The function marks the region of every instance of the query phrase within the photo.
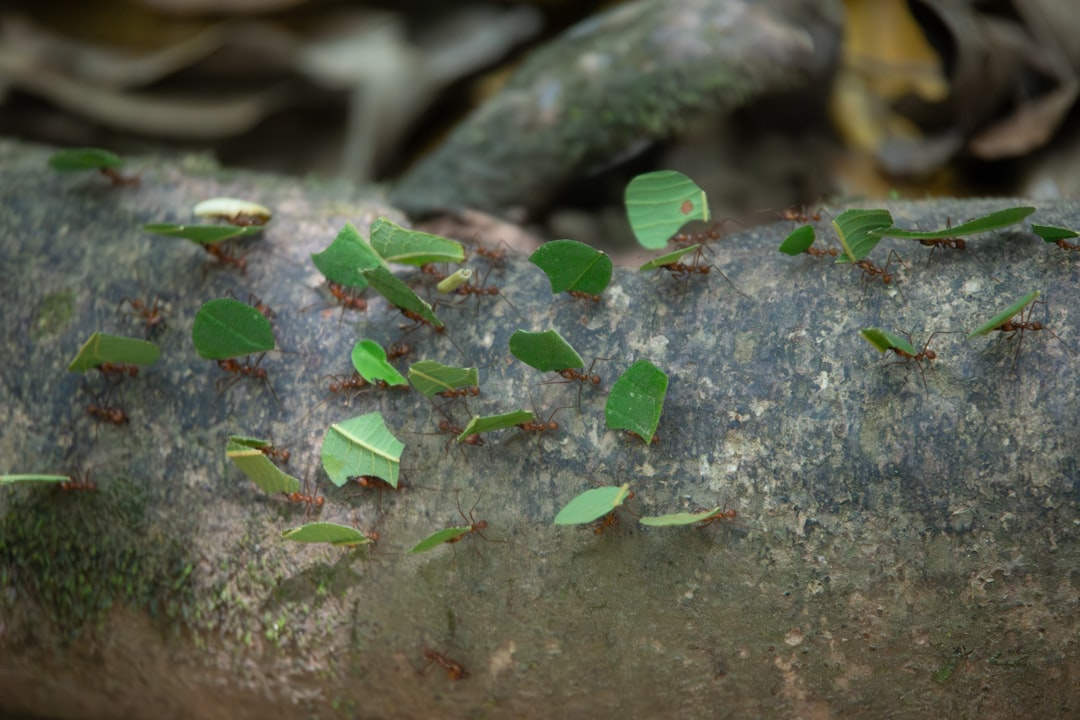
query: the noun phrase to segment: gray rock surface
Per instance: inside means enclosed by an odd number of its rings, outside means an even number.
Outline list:
[[[1077,441],[1077,258],[1019,229],[969,239],[967,251],[935,253],[910,241],[885,240],[872,256],[880,262],[895,247],[907,262],[888,288],[830,260],[776,253],[789,222],[741,233],[714,245],[714,261],[746,296],[714,276],[683,280],[620,269],[599,306],[552,297],[542,272],[518,257],[489,274],[513,305],[492,297],[440,310],[447,332],[414,331],[412,357],[480,365],[483,393],[468,404],[478,414],[535,406],[543,417],[559,406],[560,429],[542,441],[494,433],[483,447],[445,450],[437,412],[415,392],[374,391],[324,403],[328,374],[345,374],[355,339],[397,340],[401,318],[373,297],[365,315],[320,306],[328,298],[307,255],[327,245],[343,224],[399,214],[353,187],[222,171],[200,159],[134,161],[141,185],[116,189],[97,176],[60,176],[46,169],[47,150],[0,142],[0,348],[0,473],[91,470],[100,492],[79,494],[19,486],[0,489],[0,712],[58,717],[400,717],[757,717],[858,716],[1067,717],[1080,708]],[[97,425],[83,413],[102,381],[66,373],[67,362],[93,329],[142,335],[141,323],[115,311],[121,297],[161,295],[169,324],[155,336],[164,358],[122,388],[128,426]],[[277,311],[278,352],[262,361],[282,405],[259,383],[242,382],[218,394],[219,368],[194,353],[189,329],[200,303],[229,291],[256,294]],[[380,533],[375,549],[351,551],[281,542],[279,532],[304,521],[304,510],[262,493],[224,459],[230,433],[269,436],[292,451],[289,469],[328,496],[320,517]],[[331,486],[318,466],[319,443],[328,424],[376,409],[406,445],[402,463],[414,488],[381,496]],[[276,211],[263,239],[249,245],[246,276],[218,267],[196,246],[143,233],[143,222],[188,221],[194,202],[222,194],[257,200]],[[560,506],[591,485],[630,482],[635,513],[654,514],[716,504],[738,509],[738,520],[702,528],[645,529],[628,512],[602,533],[550,524]],[[618,374],[645,357],[672,377],[656,446],[646,447],[604,427],[604,392]],[[507,337],[518,328],[558,328],[604,376],[604,389],[584,388],[578,414],[575,387],[555,385],[508,356]],[[982,320],[1035,287],[1048,302],[1033,313],[1054,330],[1012,338],[963,339]],[[925,367],[891,365],[856,334],[867,325],[911,332],[918,347],[935,329],[936,360]],[[990,201],[892,204],[898,222],[929,227],[1010,204]],[[488,538],[411,556],[408,547],[474,506]],[[1080,226],[1075,204],[1042,204],[1033,221]],[[455,682],[440,667],[423,668],[426,647],[460,662],[472,676]]]

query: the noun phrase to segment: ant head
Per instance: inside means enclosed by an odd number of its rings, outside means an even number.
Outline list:
[[[930,360],[936,360],[937,356],[936,352],[932,350],[924,350],[923,353],[925,359]]]
[[[599,375],[595,374],[589,376],[589,382],[594,385],[598,386],[601,384],[602,380]]]
[[[473,524],[473,529],[478,530],[482,530],[487,529],[489,523],[485,520],[481,520]]]
[[[546,429],[550,431],[558,430],[559,426],[559,422],[553,420],[549,420],[546,425]]]

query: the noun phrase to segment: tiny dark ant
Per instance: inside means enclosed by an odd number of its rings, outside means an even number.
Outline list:
[[[430,648],[424,648],[424,656],[427,662],[421,673],[422,675],[432,664],[436,664],[446,670],[448,678],[452,680],[461,680],[470,677],[469,673],[461,664]]]
[[[126,305],[128,309],[124,313],[133,317],[140,318],[144,321],[144,334],[147,338],[158,329],[165,327],[166,321],[161,309],[161,296],[155,295],[152,302],[137,298],[123,297],[117,306],[117,312],[121,312]]]
[[[124,410],[118,407],[108,407],[90,403],[85,412],[99,421],[103,421],[108,422],[119,427],[128,423],[129,419]]]
[[[259,366],[266,352],[260,354],[253,364],[248,359],[243,364],[234,358],[217,359],[216,363],[221,369],[233,375],[233,377],[220,378],[217,382],[218,394],[219,396],[244,377],[260,380],[270,391],[277,403],[281,405],[280,399],[269,380],[267,370]]]

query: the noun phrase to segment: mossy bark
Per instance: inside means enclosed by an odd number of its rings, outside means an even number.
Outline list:
[[[713,246],[713,259],[743,295],[716,276],[677,279],[620,269],[599,305],[552,297],[542,272],[515,256],[489,274],[513,305],[491,296],[438,310],[447,333],[413,332],[411,358],[482,366],[482,396],[468,400],[474,414],[535,407],[543,417],[559,406],[560,429],[540,443],[507,431],[461,453],[434,433],[442,416],[415,393],[372,390],[346,406],[326,398],[326,374],[346,374],[355,339],[396,340],[401,319],[373,297],[364,315],[331,307],[307,255],[327,245],[346,220],[363,228],[377,215],[401,216],[353,187],[221,171],[198,159],[137,161],[141,185],[116,189],[97,176],[60,176],[46,168],[46,149],[0,143],[0,238],[4,401],[0,406],[0,473],[90,470],[101,490],[80,494],[21,487],[0,487],[0,712],[73,717],[160,717],[162,709],[199,717],[717,716],[898,715],[1069,716],[1080,706],[1077,442],[1077,258],[1019,229],[971,239],[966,251],[935,253],[913,242],[884,240],[874,259],[895,248],[905,259],[892,284],[865,283],[851,266],[775,252],[790,223],[742,232]],[[633,362],[646,357],[671,375],[658,444],[646,447],[604,427],[604,389],[572,385],[537,385],[546,378],[510,358],[506,343],[513,330],[551,328],[564,335],[610,384]],[[219,368],[194,353],[189,330],[200,303],[229,291],[256,294],[275,310],[279,352],[263,360],[281,407],[261,384],[244,382],[218,393]],[[304,509],[261,493],[224,460],[225,439],[231,433],[270,437],[293,452],[289,468],[328,496],[320,517],[380,532],[373,551],[284,543],[280,531],[303,522]],[[121,297],[161,295],[168,327],[153,336],[164,356],[114,396],[131,418],[128,426],[97,425],[83,414],[102,381],[69,375],[65,365],[94,329],[142,335],[142,323],[115,311]],[[319,443],[328,424],[376,409],[406,445],[403,465],[413,488],[380,497],[331,487],[319,470]],[[147,235],[141,223],[188,220],[195,201],[222,194],[257,200],[276,211],[263,239],[251,244],[246,275],[221,267],[191,243]],[[603,533],[550,525],[559,507],[590,485],[624,482],[637,494],[627,510],[652,514],[723,504],[739,510],[738,520],[705,528],[643,529],[628,512]],[[964,341],[964,333],[1034,287],[1049,301],[1033,315],[1054,330],[1015,337]],[[935,360],[924,367],[891,365],[856,334],[867,325],[912,332],[917,347],[934,331]],[[928,227],[1008,204],[1001,202],[893,203],[899,222]],[[405,551],[432,530],[459,522],[473,505],[488,537],[414,556]],[[454,682],[436,665],[420,675],[425,647],[461,662],[472,677]],[[1041,204],[1036,221],[1080,226],[1076,204]]]

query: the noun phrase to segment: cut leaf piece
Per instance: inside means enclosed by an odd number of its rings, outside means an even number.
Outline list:
[[[966,339],[970,340],[979,336],[983,336],[988,334],[1004,324],[1021,311],[1038,297],[1040,293],[1038,289],[1024,296],[969,334]]]
[[[351,357],[354,368],[364,379],[370,382],[381,380],[392,386],[408,385],[408,381],[388,362],[384,348],[370,338],[356,342],[352,351]]]
[[[779,247],[779,251],[790,256],[796,256],[804,253],[812,246],[815,241],[815,230],[813,225],[804,225],[791,232]]]
[[[433,326],[437,328],[442,328],[443,324],[435,315],[431,306],[417,295],[403,281],[394,276],[386,267],[381,266],[363,270],[364,277],[368,284],[394,307],[412,312],[423,318]]]
[[[851,209],[843,212],[833,219],[832,224],[844,251],[837,259],[836,263],[856,263],[866,257],[881,240],[881,236],[873,234],[873,230],[880,230],[892,226],[892,218],[890,213],[883,209]]]
[[[437,291],[443,294],[452,293],[471,279],[473,272],[470,268],[461,268],[437,283],[436,287]]]
[[[569,525],[589,523],[605,515],[622,504],[629,494],[629,482],[619,486],[605,486],[588,490],[578,495],[559,511],[554,520],[555,525]]]
[[[478,386],[478,371],[477,367],[463,368],[452,367],[430,360],[423,360],[412,364],[409,369],[409,379],[413,386],[425,397],[433,397],[440,393],[464,387]]]
[[[1033,233],[1050,243],[1054,243],[1060,240],[1065,240],[1080,237],[1080,233],[1064,227],[1034,224],[1032,224],[1031,229]]]
[[[465,257],[463,246],[458,242],[440,236],[404,228],[381,216],[370,225],[370,245],[384,261],[419,266],[429,263],[444,262],[462,263]]]
[[[611,259],[604,253],[586,244],[572,240],[565,239],[548,242],[542,245],[528,259],[546,273],[554,294],[569,291],[576,291],[591,294],[600,294],[609,285],[612,276],[613,266]]]
[[[194,225],[172,224],[148,224],[143,226],[144,230],[155,234],[186,239],[201,245],[210,245],[234,238],[257,235],[263,231],[263,227],[256,225],[248,226],[226,225]]]
[[[639,269],[639,272],[643,272],[658,269],[667,265],[678,262],[684,256],[699,249],[702,245],[697,244],[682,248],[655,258],[642,265]]]
[[[63,150],[53,154],[48,161],[50,167],[61,172],[68,172],[90,170],[99,170],[105,168],[117,168],[123,165],[123,161],[118,155],[102,149],[94,148],[75,149]]]
[[[268,442],[260,439],[237,436],[230,436],[226,449],[226,457],[230,460],[251,480],[263,491],[269,493],[291,493],[300,490],[300,480],[285,473],[264,454],[259,448],[269,446]]]
[[[915,356],[918,353],[909,340],[903,337],[888,331],[878,328],[867,328],[859,332],[860,336],[881,352],[885,352],[892,349],[900,350],[911,356]]]
[[[472,418],[466,427],[457,438],[457,442],[462,442],[470,435],[514,427],[524,423],[533,421],[535,418],[532,412],[523,410],[518,410],[512,412],[483,417],[476,416]]]
[[[1033,207],[1014,207],[993,212],[958,225],[932,231],[911,231],[893,227],[873,231],[872,234],[882,237],[886,236],[906,239],[923,240],[942,239],[981,233],[995,230],[1017,224],[1037,210]]]
[[[656,250],[665,247],[669,240],[683,225],[692,220],[708,221],[710,216],[705,192],[689,178],[675,171],[656,171],[637,176],[628,185],[625,192],[625,202],[630,225],[639,243],[648,249]]]
[[[378,255],[351,222],[346,224],[327,248],[321,252],[312,254],[311,258],[317,269],[330,281],[346,287],[362,289],[368,286],[362,270],[381,266],[382,262]]]
[[[299,542],[312,543],[327,543],[335,546],[350,547],[372,543],[373,541],[359,530],[353,527],[327,522],[312,522],[305,525],[285,530],[281,533],[283,539]]]
[[[683,526],[706,521],[712,518],[721,516],[725,512],[723,507],[715,507],[715,508],[695,513],[688,513],[684,512],[655,516],[647,516],[639,518],[639,522],[644,525],[657,527],[674,526]]]
[[[605,407],[606,425],[611,428],[631,431],[641,437],[646,445],[650,444],[658,426],[668,383],[668,376],[648,360],[640,360],[623,373],[614,384],[609,394]]]
[[[570,368],[580,368],[584,366],[582,358],[572,346],[554,329],[541,332],[530,332],[516,329],[509,341],[509,349],[515,357],[530,366],[543,372],[558,371]]]
[[[255,308],[231,298],[219,298],[204,303],[197,314],[192,327],[193,342],[200,356],[207,359],[225,359],[273,349],[274,339],[272,327],[269,320]]]
[[[147,366],[157,361],[160,356],[160,349],[153,343],[139,339],[96,332],[88,338],[68,367],[69,372],[84,372],[105,363],[123,363]]]
[[[339,487],[343,486],[351,476],[365,475],[378,477],[397,489],[400,459],[404,445],[387,429],[380,412],[373,412],[332,425],[326,432],[321,451],[323,467],[334,484]]]
[[[267,208],[257,203],[235,198],[222,197],[209,199],[196,204],[193,211],[199,217],[223,220],[233,225],[264,225],[272,218],[272,212]]]
[[[52,484],[65,482],[72,479],[66,475],[31,474],[11,474],[9,475],[0,475],[0,485],[24,483],[48,483]]]
[[[433,533],[419,542],[409,550],[410,555],[425,552],[441,545],[452,541],[472,531],[472,526],[465,526],[463,527],[451,527],[440,530]]]

